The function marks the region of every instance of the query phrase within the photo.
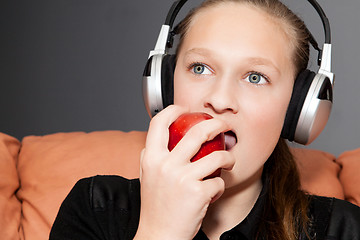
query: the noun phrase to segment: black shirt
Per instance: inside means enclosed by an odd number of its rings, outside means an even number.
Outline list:
[[[246,218],[240,223],[236,226],[230,230],[225,232],[220,236],[220,240],[248,240],[255,239],[256,235],[257,226],[259,225],[260,218],[262,211],[264,208],[264,204],[267,191],[268,185],[267,181],[264,181],[264,185],[254,206]],[[195,237],[194,240],[208,240],[207,236],[203,233],[201,229]]]
[[[83,179],[78,182],[61,205],[58,215],[55,221],[50,234],[50,240],[77,240],[82,239],[95,240],[110,240],[115,239],[122,240],[133,239],[136,233],[138,225],[140,212],[140,183],[138,179],[129,180],[118,176],[97,176],[89,178]],[[345,239],[360,240],[360,208],[345,201],[321,197],[316,197],[312,202],[310,210],[321,213],[315,215],[318,219],[320,228],[314,232],[320,237],[320,231],[324,231],[325,239]],[[240,223],[230,230],[223,233],[220,238],[222,240],[248,240],[255,239],[257,228],[261,214],[264,209],[264,203],[267,192],[267,185],[265,180],[264,186],[253,208],[247,217]],[[194,239],[199,240],[208,239],[204,233],[200,230]]]

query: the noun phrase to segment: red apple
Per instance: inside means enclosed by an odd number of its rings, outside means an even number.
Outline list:
[[[169,130],[169,138],[168,149],[171,151],[177,144],[191,127],[202,121],[207,120],[213,118],[209,114],[198,112],[194,113],[186,113],[182,115],[170,125]],[[219,150],[225,150],[225,146],[224,133],[221,133],[212,140],[203,143],[199,151],[192,157],[191,162],[197,161],[199,159],[209,154],[214,151]],[[215,177],[220,176],[221,170],[220,168],[206,178],[211,178]]]

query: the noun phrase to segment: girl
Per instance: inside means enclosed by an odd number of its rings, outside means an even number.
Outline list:
[[[62,205],[50,235],[50,239],[244,239],[360,239],[360,209],[346,201],[310,196],[300,190],[299,178],[295,163],[284,140],[280,138],[295,79],[299,72],[306,69],[309,57],[309,34],[303,22],[278,0],[208,0],[188,15],[176,29],[180,35],[174,77],[174,105],[168,107],[155,116],[150,123],[146,144],[141,157],[140,179],[130,180],[113,176],[95,177],[79,181]],[[214,117],[192,127],[171,153],[167,147],[169,137],[168,128],[173,121],[185,112],[206,112]],[[193,163],[189,161],[204,142],[211,139],[221,132],[225,132],[226,150],[214,152]],[[220,167],[222,176],[210,179],[202,180]]]

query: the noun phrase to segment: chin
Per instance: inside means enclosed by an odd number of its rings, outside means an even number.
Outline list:
[[[253,170],[251,168],[247,168],[242,170],[238,169],[235,164],[233,169],[229,171],[225,170],[222,170],[221,174],[221,178],[224,180],[225,184],[225,188],[226,190],[231,189],[238,189],[238,191],[241,191],[259,183],[261,180],[263,169],[263,165]]]

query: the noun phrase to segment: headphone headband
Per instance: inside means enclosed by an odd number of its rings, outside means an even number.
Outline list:
[[[316,0],[308,0],[308,1],[314,8],[317,12],[320,17],[323,24],[324,31],[325,35],[325,39],[324,43],[331,44],[331,31],[329,21],[325,13],[322,8],[318,3]],[[180,10],[187,1],[188,0],[178,0],[173,3],[168,13],[164,24],[169,26],[172,32],[173,24]],[[316,49],[315,45],[314,48]]]
[[[313,0],[308,0],[308,1],[315,9],[319,15],[322,21],[325,35],[325,44],[331,44],[331,33],[330,24],[328,19],[325,13],[322,8],[318,3],[317,1]]]

